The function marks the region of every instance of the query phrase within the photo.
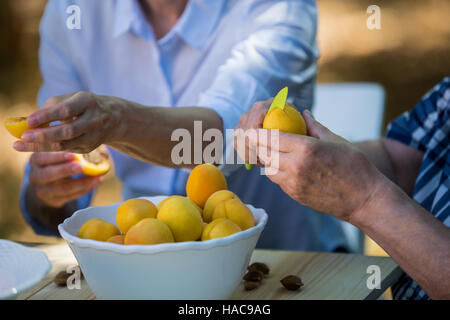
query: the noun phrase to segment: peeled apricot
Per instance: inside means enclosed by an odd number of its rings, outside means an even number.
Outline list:
[[[118,208],[116,214],[116,222],[122,232],[126,234],[131,227],[136,224],[143,219],[148,218],[156,218],[157,214],[157,209],[155,205],[150,201],[143,199],[129,199],[121,204]]]
[[[90,176],[99,176],[105,174],[110,170],[111,166],[106,149],[100,147],[86,154],[75,154],[76,159],[74,160],[79,162],[82,168],[83,174]]]
[[[204,206],[203,211],[203,221],[208,222],[212,221],[212,217],[217,204],[223,201],[231,199],[238,198],[237,195],[232,192],[228,190],[219,190],[212,194],[207,200]]]
[[[238,199],[236,197],[235,199],[231,199],[220,202],[216,207],[213,214],[213,221],[219,218],[225,218],[229,219],[235,223],[243,230],[253,227],[255,224],[254,216],[248,207]]]
[[[305,120],[298,110],[292,106],[286,103],[284,109],[276,107],[271,109],[266,115],[263,122],[263,129],[277,129],[283,132],[305,135],[307,132]]]
[[[4,122],[4,124],[7,129],[10,133],[10,134],[19,139],[21,139],[22,136],[24,132],[28,130],[33,128],[28,126],[27,121],[27,117],[8,117]],[[41,128],[48,127],[49,125],[50,124],[45,124],[41,126],[38,127]]]
[[[220,190],[227,189],[227,185],[226,180],[224,176],[220,170],[215,166],[211,164],[202,164],[195,167],[190,174],[186,186],[186,191],[188,198],[195,202],[199,206],[203,208],[208,198],[215,192]]]
[[[198,210],[201,215],[203,214],[203,210],[194,202],[188,198],[183,196],[177,195],[172,195],[161,201],[157,206],[158,211],[159,211],[167,200],[173,198],[181,198],[189,200]]]
[[[168,225],[173,234],[175,241],[195,241],[200,237],[203,225],[202,217],[193,203],[184,197],[178,198],[177,196],[166,201],[157,214],[157,218]]]
[[[218,218],[205,226],[201,237],[202,241],[225,237],[241,231],[241,228],[237,224],[230,220],[225,218]]]
[[[99,218],[94,218],[84,223],[81,227],[78,232],[78,237],[85,239],[91,239],[101,241],[106,241],[113,236],[120,235],[119,229],[114,225]]]
[[[163,243],[167,243],[174,242],[174,238],[172,233],[168,226],[160,220],[153,218],[145,218],[130,228],[125,237],[124,244],[127,245],[147,245]]]
[[[111,237],[106,241],[109,242],[119,244],[124,244],[125,235],[116,235]]]

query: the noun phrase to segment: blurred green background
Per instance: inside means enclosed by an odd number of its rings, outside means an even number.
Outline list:
[[[450,29],[448,21],[448,12],[450,12],[450,0],[424,0],[420,1],[402,0],[381,1],[333,0],[319,0],[319,25],[318,40],[321,53],[318,82],[342,82],[363,81],[378,82],[385,88],[387,96],[385,118],[385,123],[402,112],[412,107],[423,94],[450,72]],[[0,119],[4,120],[8,116],[21,116],[29,114],[36,106],[36,96],[40,83],[37,55],[39,41],[38,26],[46,0],[1,0],[0,8]],[[54,241],[54,239],[36,236],[23,220],[19,208],[19,190],[23,168],[28,155],[15,152],[11,146],[14,140],[1,125],[0,135],[0,237],[20,241]],[[120,200],[120,187],[113,174],[109,172],[105,183],[100,188],[94,199],[94,204],[108,204]],[[381,30],[368,30],[366,26],[367,6],[377,3],[381,8]],[[380,254],[379,250],[374,246],[368,246],[367,254]]]

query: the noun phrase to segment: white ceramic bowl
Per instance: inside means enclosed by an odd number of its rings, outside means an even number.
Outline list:
[[[248,205],[256,220],[256,226],[224,238],[210,240],[160,244],[156,245],[123,245],[80,238],[76,236],[79,228],[88,220],[94,218],[101,218],[115,225],[116,210],[120,203],[99,207],[91,207],[77,211],[57,227],[60,233],[67,242],[75,256],[90,287],[97,297],[103,299],[226,299],[230,297],[242,279],[258,239],[267,221],[267,215],[263,209],[258,209]],[[166,196],[144,197],[156,205],[166,197]]]

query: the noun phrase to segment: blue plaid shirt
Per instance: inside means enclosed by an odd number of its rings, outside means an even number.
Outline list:
[[[448,227],[450,227],[450,129],[450,77],[446,77],[422,98],[420,102],[410,111],[406,112],[389,124],[387,131],[387,137],[401,142],[409,146],[424,152],[424,156],[418,177],[416,181],[413,193],[413,199]],[[405,273],[393,289],[393,295],[395,299],[430,299],[417,283]]]

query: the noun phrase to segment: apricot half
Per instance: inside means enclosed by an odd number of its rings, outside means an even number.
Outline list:
[[[75,154],[76,157],[75,161],[79,162],[83,169],[83,174],[90,176],[99,176],[105,174],[110,170],[111,166],[107,152],[105,148],[100,147],[86,154]]]
[[[131,228],[127,233],[125,237],[124,244],[129,245],[147,245],[163,243],[167,243],[174,242],[174,238],[172,232],[166,224],[159,220],[154,218],[145,218]]]
[[[118,208],[116,214],[116,222],[118,226],[122,233],[126,234],[131,227],[136,224],[143,219],[148,218],[156,218],[157,214],[157,209],[155,205],[150,201],[143,199],[129,199],[121,204]]]
[[[203,241],[219,238],[222,238],[233,234],[242,231],[240,227],[237,224],[230,220],[225,218],[219,218],[214,220],[210,223],[206,225],[203,231],[201,239]]]
[[[157,218],[168,225],[173,234],[175,241],[196,241],[201,236],[203,225],[202,217],[192,202],[182,196],[181,198],[175,197],[174,198],[168,199],[161,208],[158,213]]]
[[[277,129],[283,132],[305,135],[307,134],[306,124],[304,119],[298,110],[292,106],[286,103],[284,109],[276,107],[271,109],[266,115],[263,122],[263,129]]]
[[[27,121],[27,117],[8,117],[4,122],[4,124],[6,128],[9,132],[10,134],[19,139],[21,139],[22,136],[24,132],[28,130],[33,128],[28,126]],[[48,127],[49,125],[50,124],[45,124],[41,126],[38,127],[41,128]]]
[[[219,190],[214,193],[209,197],[204,206],[203,213],[203,221],[208,222],[212,221],[212,217],[217,204],[223,201],[231,199],[238,198],[237,195],[232,192],[228,190]]]
[[[220,190],[227,189],[227,185],[226,180],[224,176],[220,170],[215,166],[211,164],[202,164],[195,167],[190,174],[187,181],[186,187],[186,191],[188,198],[195,202],[199,206],[203,208],[208,198],[215,192]]]
[[[120,235],[119,229],[113,224],[103,220],[99,218],[95,218],[89,220],[82,225],[78,232],[78,237],[85,239],[91,239],[101,241],[106,241],[113,236]]]
[[[236,197],[235,199],[231,199],[220,202],[216,207],[213,214],[213,221],[219,218],[226,218],[231,220],[239,226],[243,230],[253,227],[255,224],[254,216],[248,207],[238,199]]]

